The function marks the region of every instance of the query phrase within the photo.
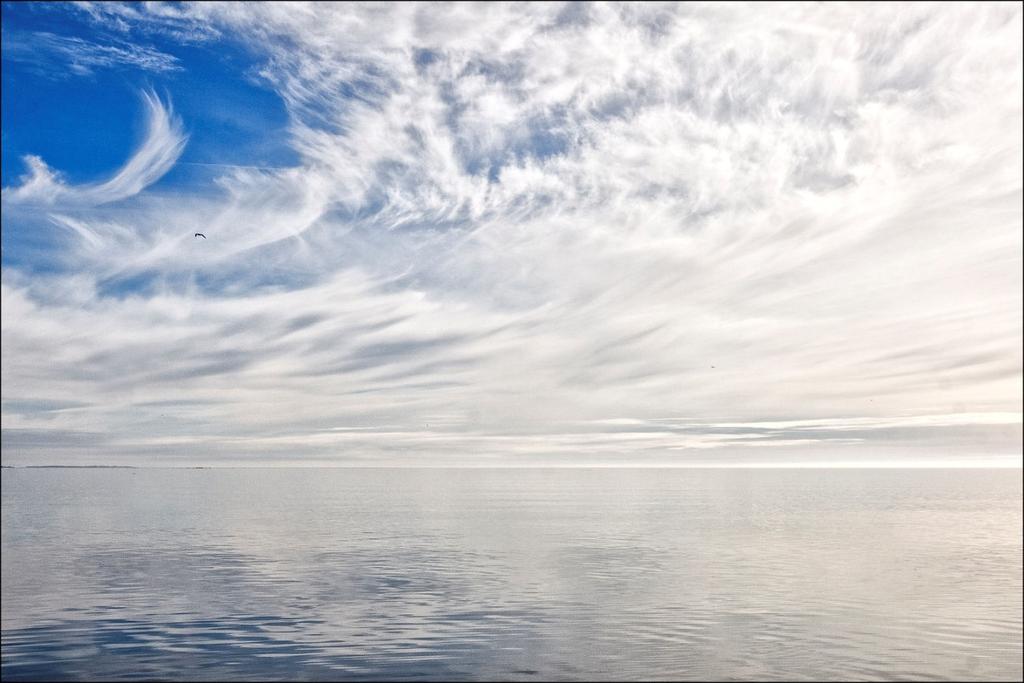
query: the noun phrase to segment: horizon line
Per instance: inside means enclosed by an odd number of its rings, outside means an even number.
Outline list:
[[[0,469],[168,469],[185,470],[208,469],[461,469],[481,470],[486,469],[866,469],[1024,469],[1024,462],[1019,460],[1002,463],[994,462],[972,463],[895,463],[891,464],[877,463],[777,463],[763,464],[749,463],[713,465],[705,464],[686,465],[682,464],[619,464],[541,465],[531,464],[493,465],[381,465],[353,464],[339,465],[309,465],[297,464],[275,465],[69,465],[57,464],[35,465],[0,465]]]

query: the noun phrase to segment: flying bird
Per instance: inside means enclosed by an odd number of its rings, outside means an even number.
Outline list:
[[[203,237],[201,238],[206,239],[206,236],[202,233],[198,233],[198,232],[194,234],[194,237],[198,238],[199,237]]]

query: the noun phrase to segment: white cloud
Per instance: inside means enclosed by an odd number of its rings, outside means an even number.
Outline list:
[[[290,141],[302,160],[295,169],[234,169],[219,178],[218,191],[138,196],[116,210],[76,211],[76,202],[134,196],[180,153],[180,125],[156,103],[164,125],[120,175],[96,188],[70,188],[42,163],[4,201],[43,201],[68,235],[55,276],[3,272],[3,367],[5,394],[27,406],[72,395],[88,405],[66,410],[4,412],[5,458],[30,451],[37,433],[99,436],[104,452],[162,457],[287,459],[286,452],[315,461],[498,461],[684,459],[715,452],[726,459],[819,454],[930,457],[1019,453],[1021,400],[1021,10],[1011,5],[744,6],[639,4],[377,5],[203,3],[173,10],[117,10],[128,26],[187,26],[238,38],[264,52],[263,80],[280,94],[291,116]]]
[[[156,95],[150,92],[142,92],[142,98],[147,112],[147,130],[145,139],[127,162],[106,181],[82,185],[69,185],[39,157],[30,155],[24,159],[29,171],[18,186],[3,189],[3,199],[6,204],[32,203],[69,206],[106,204],[134,196],[166,174],[182,153],[187,140],[180,121],[169,108],[164,106]]]
[[[4,33],[3,51],[6,58],[31,64],[42,74],[55,78],[65,78],[69,72],[79,76],[88,76],[94,74],[95,70],[128,67],[159,73],[183,70],[176,57],[147,46],[133,43],[102,44],[89,41],[79,37],[60,35],[43,31],[28,33]]]

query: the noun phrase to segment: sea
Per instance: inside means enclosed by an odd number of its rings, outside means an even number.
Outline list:
[[[1020,680],[1022,676],[1022,478],[1020,469],[381,468],[234,468],[184,469],[4,468],[2,475],[2,680],[767,680]]]

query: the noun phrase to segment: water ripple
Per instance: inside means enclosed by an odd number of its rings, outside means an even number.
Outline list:
[[[2,675],[4,680],[166,679],[451,680],[663,680],[743,678],[774,680],[1020,679],[1022,674],[1021,482],[995,473],[878,472],[550,471],[175,471],[5,470],[3,485],[3,584]]]

